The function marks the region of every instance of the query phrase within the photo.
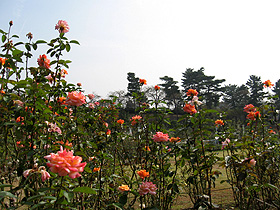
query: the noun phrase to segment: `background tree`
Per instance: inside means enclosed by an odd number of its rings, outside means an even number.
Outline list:
[[[181,95],[181,93],[178,86],[177,85],[178,82],[173,79],[172,77],[164,76],[165,77],[160,77],[160,81],[161,80],[165,83],[159,84],[162,88],[165,94],[165,98],[164,98],[166,101],[169,109],[173,109],[173,113],[174,112],[178,113],[179,109],[181,112],[181,105],[183,105],[183,99]]]
[[[188,68],[183,74],[182,83],[183,88],[186,93],[189,89],[196,89],[199,93],[199,94],[205,101],[207,108],[212,108],[216,106],[218,106],[222,92],[224,88],[221,86],[225,79],[215,79],[215,76],[208,76],[204,74],[204,69],[203,67],[196,71],[193,69]]]
[[[275,101],[276,108],[279,110],[280,108],[280,79],[278,79],[278,80],[275,84],[273,90],[272,90],[276,96],[278,96]]]
[[[128,91],[127,94],[129,96],[133,96],[133,93],[139,93],[140,91],[140,87],[139,78],[137,77],[135,77],[135,73],[130,72],[128,73],[127,74],[128,85],[127,90]]]
[[[231,85],[227,85],[224,87],[223,96],[223,111],[225,111],[228,113],[227,118],[233,120],[237,123],[240,121],[244,121],[246,117],[246,115],[243,110],[243,108],[248,102],[249,98],[249,94],[248,87],[244,84],[240,86],[236,85],[233,85],[229,84]]]
[[[249,99],[248,103],[253,104],[255,106],[259,106],[263,103],[264,95],[265,97],[265,92],[263,90],[263,82],[261,81],[261,77],[256,76],[254,75],[250,75],[250,77],[246,83],[249,89]]]

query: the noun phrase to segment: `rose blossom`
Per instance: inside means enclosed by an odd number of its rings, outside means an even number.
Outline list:
[[[189,89],[186,94],[188,96],[197,96],[198,94],[199,93],[195,90],[197,89]]]
[[[168,134],[164,134],[161,132],[156,132],[155,136],[154,134],[153,137],[154,142],[165,142],[169,140],[169,138]]]
[[[73,151],[68,151],[61,146],[60,149],[56,154],[52,153],[51,154],[44,157],[46,159],[51,161],[47,163],[47,165],[53,173],[58,173],[59,176],[64,176],[69,175],[69,177],[73,179],[81,176],[82,175],[78,172],[83,172],[84,168],[85,167],[87,163],[86,162],[82,163],[81,164],[82,158],[83,157],[77,156],[73,156]]]
[[[197,110],[196,110],[194,105],[189,104],[185,104],[185,105],[183,109],[184,111],[192,115],[193,114],[197,113]]]
[[[130,191],[130,187],[129,189],[128,185],[122,185],[118,187],[118,190],[122,192],[129,191]]]
[[[149,193],[153,195],[157,194],[156,193],[157,188],[156,185],[151,182],[146,182],[148,181],[144,182],[143,181],[142,185],[139,185],[139,194],[142,195],[140,196],[145,195]]]
[[[65,33],[69,32],[69,28],[70,29],[68,24],[67,22],[63,20],[59,20],[55,27],[55,30],[58,30],[60,34],[61,33]]]
[[[81,106],[81,105],[86,103],[85,99],[87,98],[80,92],[81,93],[79,93],[75,91],[68,93],[67,100],[66,98],[66,103],[67,105],[76,106]]]
[[[255,105],[249,104],[244,107],[244,112],[248,113],[253,112],[257,111],[255,110],[257,109],[253,106]]]
[[[41,55],[40,55],[37,61],[39,66],[42,67],[47,68],[45,69],[50,69],[50,61],[45,54]]]

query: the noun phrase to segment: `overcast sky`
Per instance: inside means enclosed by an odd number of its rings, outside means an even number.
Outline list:
[[[25,34],[32,32],[35,40],[42,39],[48,41],[58,36],[58,32],[54,30],[55,24],[60,20],[67,20],[71,30],[65,35],[70,39],[75,39],[80,42],[80,46],[73,45],[70,53],[65,53],[63,58],[72,60],[67,78],[67,82],[74,83],[81,82],[86,93],[94,92],[104,97],[111,91],[126,90],[127,86],[127,72],[134,72],[137,77],[146,79],[148,84],[153,86],[160,83],[159,77],[168,76],[172,77],[181,84],[182,74],[186,68],[193,68],[197,70],[204,66],[206,75],[214,76],[218,79],[226,79],[226,84],[245,84],[250,75],[261,76],[263,81],[270,79],[274,84],[280,77],[279,69],[280,53],[280,0],[237,0],[233,1],[225,0],[82,0],[78,1],[70,0],[51,0],[47,1],[27,0],[1,0],[0,29],[7,31],[9,21],[13,19],[14,25],[11,32],[20,35],[21,39],[27,41]],[[32,58],[35,66],[37,57]],[[37,52],[43,54],[45,49]]]

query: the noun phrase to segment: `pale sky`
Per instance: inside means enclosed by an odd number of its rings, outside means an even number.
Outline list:
[[[20,35],[20,41],[25,40],[26,33],[33,32],[34,40],[43,39],[47,41],[57,37],[58,33],[54,28],[58,20],[67,20],[71,30],[65,35],[70,39],[78,40],[81,45],[72,45],[71,53],[65,53],[63,59],[73,60],[70,65],[69,74],[66,78],[68,82],[73,83],[81,82],[86,94],[94,92],[104,97],[111,91],[126,90],[128,82],[127,77],[127,72],[134,72],[136,76],[147,80],[148,85],[155,85],[161,82],[159,77],[168,76],[172,77],[181,84],[182,74],[186,68],[193,68],[197,70],[204,66],[206,75],[214,76],[218,79],[226,79],[226,84],[245,84],[251,74],[260,76],[263,81],[270,79],[274,84],[280,77],[279,69],[280,53],[280,0],[237,0],[233,1],[225,0],[82,0],[78,1],[70,0],[50,0],[45,2],[34,0],[1,0],[0,29],[7,31],[9,21],[13,19],[14,25],[11,33]],[[37,53],[42,54],[47,51],[43,48]],[[36,66],[37,55],[32,60]]]

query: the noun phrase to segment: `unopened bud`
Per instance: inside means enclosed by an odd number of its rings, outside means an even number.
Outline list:
[[[10,27],[11,26],[13,25],[13,21],[11,20],[9,23]]]

